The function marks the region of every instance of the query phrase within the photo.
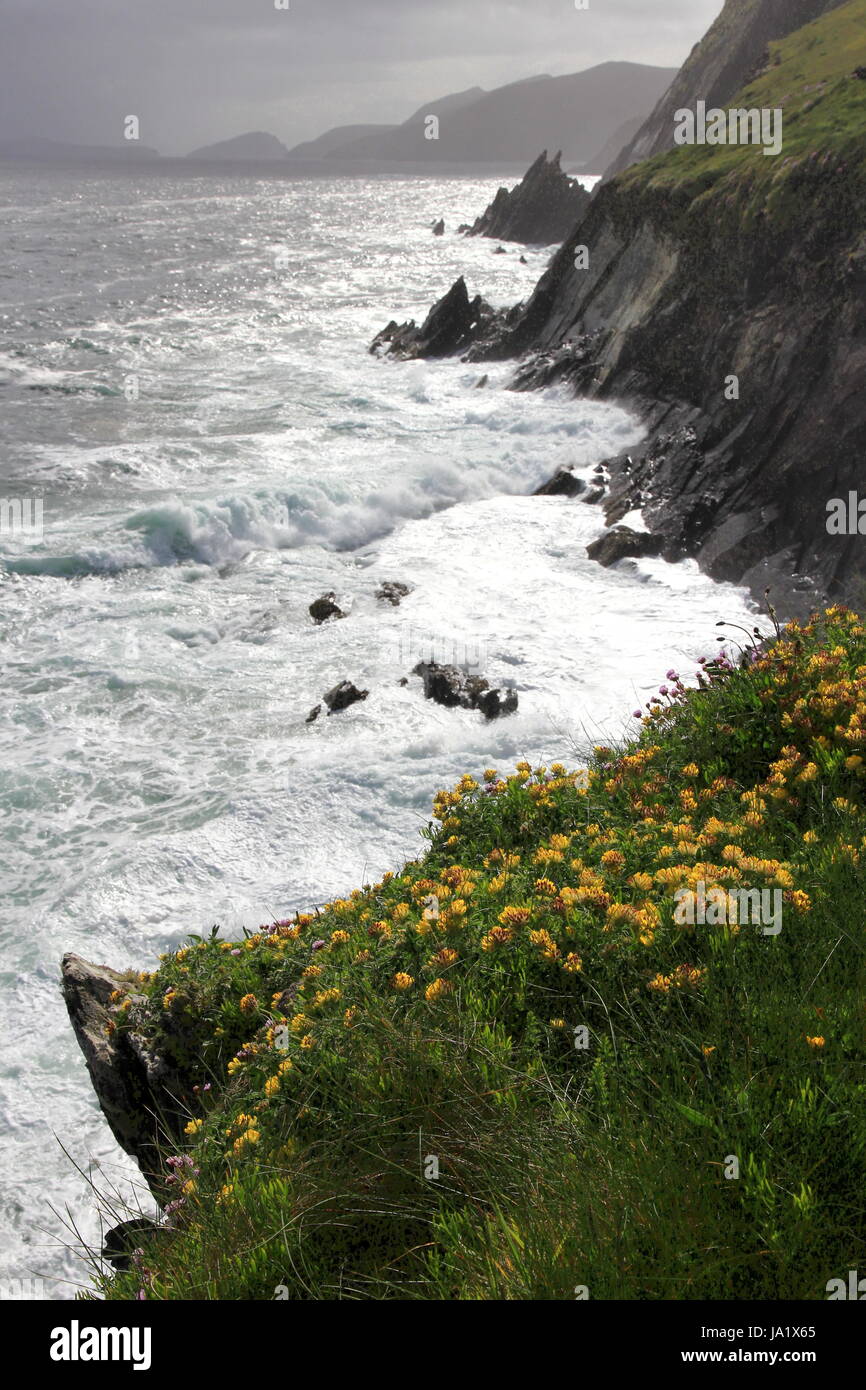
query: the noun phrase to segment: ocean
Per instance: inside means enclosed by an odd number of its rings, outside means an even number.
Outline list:
[[[434,792],[465,773],[558,759],[577,766],[587,746],[637,728],[633,717],[674,666],[686,677],[715,649],[717,621],[755,622],[746,593],[707,580],[692,562],[628,561],[609,571],[586,559],[585,546],[603,531],[602,511],[577,500],[530,495],[563,464],[589,479],[597,462],[641,440],[640,422],[615,404],[574,400],[559,387],[529,395],[508,391],[511,364],[397,363],[369,355],[369,340],[390,319],[420,318],[460,274],[498,308],[529,295],[551,252],[455,235],[486,207],[498,185],[492,178],[282,179],[0,167],[0,502],[42,503],[42,539],[7,524],[0,534],[0,826],[2,1005],[0,1120],[4,1157],[1,1277],[46,1298],[68,1298],[89,1278],[77,1244],[100,1236],[93,1189],[145,1201],[135,1166],[115,1145],[93,1093],[59,993],[59,958],[67,949],[116,967],[152,968],[157,954],[218,923],[228,935],[343,894],[420,854]],[[413,667],[428,656],[462,664],[519,694],[518,714],[495,722],[425,701]],[[370,692],[350,710],[307,724],[307,713],[343,678]],[[316,627],[307,605],[332,590],[346,618]],[[375,598],[386,579],[412,588],[398,608]]]

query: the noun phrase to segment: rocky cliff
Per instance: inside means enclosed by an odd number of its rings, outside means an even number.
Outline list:
[[[726,0],[723,10],[700,43],[696,45],[669,89],[661,98],[651,114],[604,172],[606,180],[633,164],[673,148],[674,113],[680,108],[693,108],[698,100],[704,100],[708,106],[725,106],[761,64],[769,43],[781,39],[841,4],[843,0]]]
[[[119,1000],[141,1001],[144,997],[135,993],[135,975],[118,973],[107,966],[93,964],[69,952],[62,960],[62,989],[69,1017],[101,1108],[119,1145],[136,1160],[158,1201],[165,1202],[164,1172],[159,1147],[178,1142],[189,1113],[187,1083],[174,1064],[155,1052],[147,1040],[133,1030],[118,1030]]]
[[[581,222],[556,254],[528,302],[501,316],[486,313],[480,299],[459,348],[472,360],[525,355],[514,384],[523,390],[563,378],[580,394],[616,397],[641,411],[649,429],[646,447],[612,463],[607,518],[612,522],[638,504],[669,559],[693,554],[712,576],[749,584],[757,594],[771,584],[784,612],[797,613],[825,594],[859,603],[864,599],[864,562],[860,536],[827,536],[827,503],[859,485],[866,429],[866,0],[852,0],[770,48],[765,67],[736,98],[736,106],[784,110],[782,155],[767,158],[760,146],[685,146],[635,166],[600,189]]]
[[[589,205],[590,195],[577,180],[567,176],[560,167],[561,152],[548,159],[546,149],[532,165],[518,186],[510,190],[501,187],[490,205],[471,227],[468,234],[531,244],[551,245],[562,241],[572,230]]]

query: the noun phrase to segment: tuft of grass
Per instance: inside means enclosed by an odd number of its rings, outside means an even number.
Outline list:
[[[167,1228],[143,1240],[129,1270],[98,1280],[97,1292],[108,1299],[572,1299],[583,1290],[600,1299],[824,1299],[827,1281],[862,1265],[866,1218],[866,1038],[864,860],[866,853],[866,631],[857,615],[838,607],[766,639],[747,633],[740,654],[701,662],[696,687],[671,671],[630,743],[594,751],[585,769],[520,765],[506,776],[493,769],[437,794],[424,855],[374,885],[231,942],[197,937],[119,995],[113,1027],[133,1031],[185,1078],[190,1115],[183,1152],[166,1153]],[[769,936],[752,922],[693,925],[681,921],[678,892],[759,888],[782,895],[781,932]]]

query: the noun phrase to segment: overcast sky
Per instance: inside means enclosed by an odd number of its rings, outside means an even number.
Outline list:
[[[99,144],[121,144],[125,115],[139,116],[141,141],[171,155],[250,130],[268,130],[290,146],[338,124],[399,122],[436,97],[474,85],[489,88],[539,73],[565,74],[614,59],[678,67],[721,9],[723,0],[589,0],[589,10],[576,10],[574,0],[289,0],[289,10],[276,9],[281,0],[0,0],[0,140],[29,135]]]

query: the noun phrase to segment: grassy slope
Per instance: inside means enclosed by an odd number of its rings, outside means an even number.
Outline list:
[[[845,202],[861,201],[866,189],[866,81],[852,77],[855,68],[866,63],[866,0],[854,0],[770,46],[770,65],[765,72],[736,96],[730,108],[783,109],[783,153],[768,158],[760,146],[687,146],[632,167],[618,178],[619,188],[656,197],[660,194],[682,208],[710,193],[715,204],[736,199],[741,222],[746,228],[759,213],[774,223],[786,224],[791,214],[808,206],[808,194],[838,179],[844,182]]]
[[[866,1017],[862,856],[866,853],[866,632],[856,616],[834,609],[822,620],[785,634],[743,665],[707,664],[700,688],[687,690],[672,677],[635,743],[620,751],[596,750],[587,780],[555,765],[439,792],[424,857],[344,900],[231,943],[194,939],[117,1003],[117,1028],[135,1027],[187,1069],[190,1112],[188,1147],[167,1166],[175,1230],[143,1245],[132,1269],[102,1284],[108,1297],[271,1299],[280,1285],[294,1298],[572,1298],[582,1284],[593,1298],[824,1298],[827,1280],[862,1266],[866,1218]],[[766,937],[753,927],[683,927],[673,922],[675,888],[697,883],[779,887],[784,895],[782,932]],[[724,1176],[731,1154],[739,1160],[739,1178]],[[576,1049],[574,1029],[583,1025],[589,1046]],[[432,920],[424,906],[433,893],[441,910]]]

